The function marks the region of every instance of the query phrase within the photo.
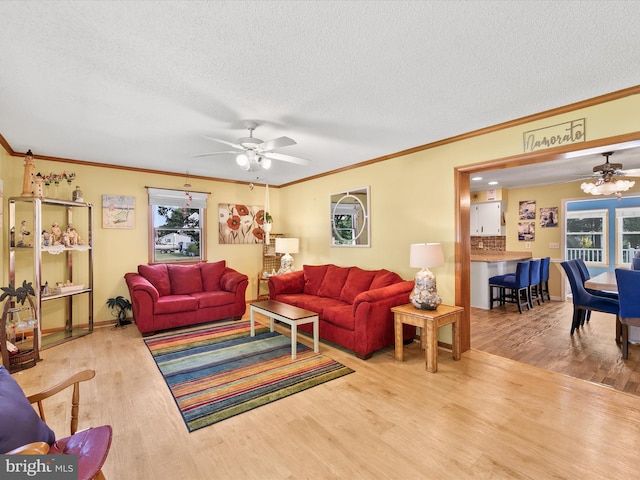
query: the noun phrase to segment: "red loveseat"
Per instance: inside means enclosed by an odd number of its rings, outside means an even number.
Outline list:
[[[191,265],[160,264],[154,265],[140,265],[137,273],[126,273],[125,278],[130,293],[134,319],[138,329],[145,337],[161,330],[186,326],[229,318],[240,319],[246,310],[245,292],[248,285],[248,277],[226,266],[225,260],[213,263],[203,262]]]
[[[268,282],[271,299],[319,313],[319,335],[321,339],[331,342],[354,352],[359,358],[369,359],[374,351],[395,344],[392,307],[409,303],[409,296],[414,286],[414,281],[405,281],[396,273],[386,270],[364,270],[357,267],[340,267],[330,264],[315,266],[305,265],[301,271],[270,277]],[[404,325],[404,339],[408,340],[414,338],[416,330],[414,326]],[[300,325],[301,330],[311,331],[311,325]]]

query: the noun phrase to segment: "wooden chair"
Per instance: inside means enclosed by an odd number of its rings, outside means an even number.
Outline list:
[[[43,401],[48,398],[68,388],[73,386],[71,405],[70,436],[56,440],[51,446],[44,442],[35,442],[12,450],[7,454],[69,454],[78,456],[78,480],[106,480],[101,470],[110,448],[112,433],[112,428],[108,425],[77,431],[80,394],[80,383],[94,378],[95,370],[84,370],[56,385],[41,392],[26,397],[31,404],[37,404],[40,417],[46,423]]]

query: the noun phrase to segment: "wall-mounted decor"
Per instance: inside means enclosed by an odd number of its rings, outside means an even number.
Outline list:
[[[256,205],[226,204],[219,204],[219,244],[250,244],[263,243],[265,236],[265,232],[263,228],[264,218],[264,207]]]
[[[586,138],[586,118],[581,118],[575,120],[538,129],[529,131],[523,133],[523,144],[525,153],[546,149],[563,145],[585,142]]]
[[[370,247],[370,213],[369,186],[342,192],[334,193],[330,195],[331,228],[330,245],[338,247]]]
[[[103,194],[102,197],[102,227],[116,229],[133,229],[135,226],[135,197],[131,196]]]
[[[519,201],[519,220],[531,220],[535,219],[536,209],[536,201]]]
[[[535,222],[518,222],[518,240],[521,241],[527,241],[527,242],[535,240]]]
[[[558,227],[558,207],[551,207],[549,208],[540,208],[540,212],[539,219],[541,227]]]

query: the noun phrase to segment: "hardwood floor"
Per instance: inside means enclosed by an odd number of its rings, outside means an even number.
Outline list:
[[[515,305],[496,307],[492,310],[471,309],[471,344],[472,348],[515,360],[577,378],[604,384],[625,392],[640,395],[640,345],[630,345],[628,360],[622,360],[620,347],[615,343],[615,316],[608,314],[593,312],[590,321],[570,335],[572,304],[552,301],[519,314]]]
[[[189,434],[164,381],[134,324],[125,329],[98,328],[93,334],[43,351],[43,362],[14,376],[29,395],[83,368],[96,369],[96,379],[82,385],[79,428],[105,424],[113,425],[114,437],[110,453],[103,470],[109,480],[183,479],[187,480],[232,479],[465,479],[487,478],[506,479],[592,479],[635,478],[640,440],[640,397],[475,350],[464,352],[460,361],[453,361],[449,352],[440,349],[438,374],[426,373],[424,355],[416,342],[405,348],[405,362],[395,362],[392,347],[381,351],[366,361],[321,342],[320,351],[354,369],[354,373],[199,430]],[[48,422],[60,437],[68,432],[70,394],[46,402]],[[533,342],[520,338],[520,347]],[[310,338],[302,337],[300,341],[310,344]]]

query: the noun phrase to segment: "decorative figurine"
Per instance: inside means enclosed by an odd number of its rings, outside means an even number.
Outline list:
[[[72,193],[72,197],[73,201],[78,202],[83,202],[83,196],[82,191],[81,191],[79,186],[76,186],[75,190]]]
[[[45,230],[43,230],[41,234],[42,238],[42,245],[45,246],[45,247],[50,245],[51,239],[51,235]]]
[[[21,223],[20,232],[17,240],[17,247],[31,247],[33,243],[27,241],[26,237],[30,235],[30,233],[27,229],[26,226],[27,222],[24,219]]]
[[[52,245],[61,245],[62,239],[62,233],[58,223],[54,222],[51,226],[50,241]]]

